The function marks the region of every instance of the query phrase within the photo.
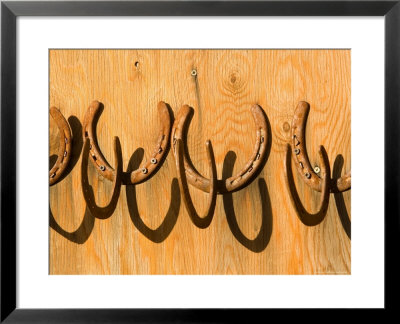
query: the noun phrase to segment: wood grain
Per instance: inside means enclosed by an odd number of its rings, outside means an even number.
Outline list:
[[[50,223],[50,274],[351,274],[351,190],[341,194],[332,194],[326,218],[318,226],[308,227],[301,223],[291,203],[285,180],[284,164],[286,143],[290,143],[290,126],[297,103],[303,99],[311,104],[306,133],[307,148],[312,165],[319,163],[318,148],[321,143],[326,148],[334,175],[344,174],[351,170],[350,67],[350,50],[50,50],[50,106],[56,106],[71,123],[74,137],[73,169],[63,180],[50,188],[50,209],[54,218]],[[200,173],[209,177],[205,141],[212,140],[219,178],[238,172],[251,156],[256,135],[250,109],[252,105],[259,104],[267,114],[271,129],[272,141],[268,161],[260,174],[248,187],[230,195],[218,196],[214,218],[208,229],[199,229],[193,225],[180,199],[172,151],[156,175],[145,183],[135,186],[123,186],[116,210],[108,220],[96,220],[87,212],[80,185],[80,150],[82,143],[80,126],[87,108],[94,99],[104,104],[104,110],[98,122],[97,133],[99,144],[110,164],[114,166],[113,137],[118,136],[122,144],[123,169],[138,167],[141,160],[149,158],[158,134],[157,103],[162,100],[169,104],[175,116],[181,105],[189,104],[195,112],[188,131],[188,146],[192,161]],[[112,183],[98,174],[89,162],[89,178],[94,189],[97,203],[101,206],[107,203],[111,195]],[[294,172],[297,189],[305,207],[312,212],[317,209],[320,195],[301,182],[299,176]],[[202,215],[207,203],[207,194],[191,187],[190,192],[197,210]],[[50,164],[58,148],[58,129],[50,119]],[[192,70],[198,71],[196,77],[191,74]]]

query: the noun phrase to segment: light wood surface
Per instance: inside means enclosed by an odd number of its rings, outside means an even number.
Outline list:
[[[319,163],[318,146],[322,144],[326,148],[334,174],[351,171],[351,121],[350,105],[351,99],[350,50],[50,50],[50,106],[56,106],[71,123],[74,136],[73,170],[59,183],[50,188],[50,209],[59,227],[53,222],[50,228],[49,274],[351,274],[351,190],[341,194],[332,194],[326,218],[317,226],[309,227],[301,223],[291,202],[285,180],[285,145],[290,142],[290,126],[297,103],[303,99],[311,104],[306,133],[307,146],[312,166]],[[213,145],[219,178],[228,176],[240,170],[252,153],[256,135],[250,109],[257,102],[264,110],[271,126],[271,149],[264,170],[249,186],[231,195],[218,196],[214,218],[207,230],[194,227],[180,199],[172,151],[156,175],[146,182],[136,186],[123,186],[117,207],[113,215],[107,220],[95,220],[86,212],[80,184],[80,163],[79,150],[82,145],[80,125],[91,100],[98,100],[105,105],[97,127],[98,142],[110,164],[114,166],[113,137],[118,136],[121,142],[125,171],[132,156],[134,165],[149,158],[158,134],[157,102],[164,101],[169,104],[174,114],[186,103],[195,110],[188,134],[189,153],[196,168],[204,175],[210,176],[204,142],[210,138]],[[106,205],[111,195],[112,183],[98,174],[89,162],[89,176],[99,205]],[[315,192],[300,181],[300,177],[294,172],[298,192],[307,210],[316,211],[320,193]],[[191,187],[190,191],[197,210],[201,213],[206,209],[207,195]],[[58,133],[55,123],[50,119],[50,162],[58,147]],[[197,77],[191,75],[192,69],[197,71]]]

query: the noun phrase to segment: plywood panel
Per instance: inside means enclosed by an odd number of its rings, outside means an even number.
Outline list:
[[[311,162],[318,165],[318,145],[325,145],[335,176],[351,170],[350,89],[350,50],[50,50],[50,106],[56,106],[70,122],[75,138],[71,170],[63,180],[50,188],[50,207],[52,215],[50,231],[50,274],[350,274],[350,225],[351,191],[331,196],[328,214],[321,224],[310,228],[301,223],[291,203],[285,180],[285,146],[290,140],[290,127],[296,105],[302,99],[311,104],[307,127],[307,145]],[[219,178],[238,172],[251,155],[256,137],[250,107],[257,103],[265,110],[271,126],[271,148],[267,162],[259,176],[246,188],[230,195],[219,196],[213,221],[207,229],[199,229],[193,225],[180,199],[172,151],[156,175],[145,183],[135,186],[123,186],[117,208],[108,220],[96,220],[87,212],[80,185],[81,124],[87,108],[92,100],[99,100],[105,106],[96,128],[99,144],[111,165],[115,165],[113,154],[113,137],[118,136],[121,141],[125,171],[129,166],[137,168],[141,161],[149,158],[158,134],[157,103],[162,100],[169,104],[175,116],[182,104],[193,106],[195,112],[188,133],[188,148],[193,163],[202,174],[209,175],[204,141],[212,139]],[[111,196],[112,183],[99,174],[89,165],[89,176],[99,205],[105,205]],[[310,210],[316,210],[320,195],[302,183],[295,172],[297,188],[305,206]],[[205,211],[208,195],[191,187],[192,197],[198,210]],[[58,132],[54,123],[50,120],[50,164],[57,151]],[[192,70],[198,71],[196,77],[191,74]]]

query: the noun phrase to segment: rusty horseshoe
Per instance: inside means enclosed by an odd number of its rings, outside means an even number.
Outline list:
[[[129,173],[125,172],[122,173],[122,182],[124,185],[137,184],[141,183],[145,181],[154,174],[154,173],[161,165],[166,155],[165,155],[168,149],[171,127],[171,118],[166,103],[161,101],[157,106],[161,127],[155,148],[149,162],[148,162],[140,168]],[[84,138],[88,138],[90,141],[90,159],[98,172],[110,181],[113,181],[115,176],[115,171],[107,161],[101,151],[97,142],[96,129],[96,124],[101,112],[99,101],[93,101],[90,105],[85,115],[82,129]]]
[[[265,162],[267,156],[268,128],[267,118],[262,108],[258,105],[254,105],[250,110],[254,119],[256,130],[256,141],[252,156],[239,173],[226,179],[217,180],[217,193],[222,194],[239,190],[250,184],[261,170]],[[192,164],[186,148],[183,148],[184,168],[187,180],[191,185],[205,192],[210,192],[211,184],[209,179],[203,176],[196,170]],[[189,125],[190,117],[193,113],[193,109],[185,104],[179,111],[172,129],[172,139],[174,147],[179,139],[184,142]]]
[[[114,152],[116,163],[116,171],[114,171],[113,188],[113,193],[109,204],[103,207],[99,207],[96,203],[92,187],[90,186],[88,178],[88,158],[90,151],[90,143],[88,138],[85,139],[84,146],[82,154],[81,169],[81,182],[82,192],[90,212],[94,217],[101,219],[106,219],[110,217],[113,213],[117,205],[120,192],[121,188],[122,168],[122,155],[120,142],[118,137],[114,137]]]
[[[217,192],[217,173],[214,154],[211,142],[208,140],[206,143],[208,161],[210,168],[210,183],[208,205],[205,215],[202,217],[198,215],[191,199],[186,175],[184,165],[184,151],[182,139],[177,139],[173,149],[178,176],[178,181],[184,203],[190,217],[195,225],[200,228],[205,228],[209,226],[213,218],[216,204]]]
[[[330,166],[328,157],[326,152],[322,144],[319,149],[319,154],[321,166],[321,173],[322,177],[321,181],[322,185],[322,189],[318,211],[312,214],[307,211],[302,204],[295,187],[291,165],[291,146],[288,144],[287,146],[285,163],[286,175],[286,179],[289,190],[291,200],[294,206],[301,221],[306,225],[310,226],[314,226],[322,222],[326,215],[328,208],[329,204],[330,192]]]
[[[306,147],[305,136],[306,125],[310,107],[309,103],[302,101],[296,107],[292,124],[292,155],[297,169],[305,183],[313,189],[322,193],[323,181],[317,174],[312,167],[309,160]],[[351,171],[337,180],[331,180],[330,191],[334,193],[348,191],[351,187]]]
[[[67,167],[70,159],[71,153],[71,147],[72,137],[70,128],[68,123],[60,111],[55,107],[50,107],[50,114],[56,123],[59,130],[60,135],[59,150],[57,155],[57,159],[54,165],[49,172],[49,185],[51,186],[55,184],[60,180],[63,173]]]

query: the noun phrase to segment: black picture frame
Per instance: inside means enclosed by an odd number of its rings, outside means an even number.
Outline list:
[[[0,112],[1,142],[1,241],[1,314],[0,321],[8,323],[92,323],[171,322],[187,323],[202,322],[236,322],[243,315],[256,319],[265,316],[266,309],[241,310],[237,309],[98,309],[25,309],[16,308],[16,238],[16,165],[17,161],[16,150],[16,52],[16,19],[20,16],[384,16],[385,26],[385,170],[373,170],[367,177],[384,175],[385,187],[384,221],[385,229],[385,311],[394,310],[398,307],[396,295],[399,287],[399,277],[395,263],[399,255],[398,251],[400,226],[400,196],[399,192],[400,172],[399,168],[400,146],[400,7],[399,0],[394,1],[126,1],[122,2],[102,1],[37,1],[1,1],[1,108]]]

